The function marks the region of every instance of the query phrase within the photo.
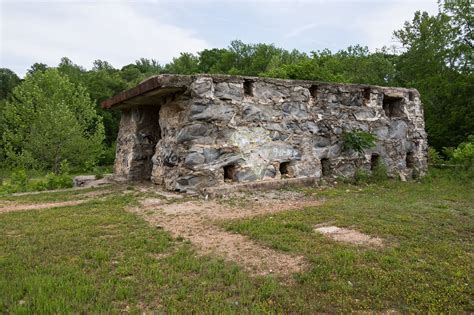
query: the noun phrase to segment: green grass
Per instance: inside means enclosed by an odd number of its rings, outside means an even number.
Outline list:
[[[275,308],[271,298],[279,294],[284,299],[283,288],[278,287],[275,280],[271,278],[252,279],[236,266],[215,258],[197,256],[189,244],[172,240],[164,231],[149,227],[143,220],[123,210],[124,206],[136,203],[133,196],[122,196],[71,207],[1,214],[0,227],[0,313],[62,313],[118,313],[126,311],[134,313],[144,310],[159,310],[174,313],[201,313],[205,310],[217,312],[267,312]]]
[[[304,255],[310,263],[309,270],[293,276],[293,281],[280,282],[272,277],[252,277],[237,266],[213,257],[199,257],[186,241],[172,239],[162,230],[151,227],[140,218],[123,209],[136,203],[136,193],[122,194],[76,206],[0,214],[0,313],[138,313],[155,311],[159,313],[304,313],[397,310],[401,312],[472,312],[473,237],[474,227],[473,213],[474,187],[473,182],[462,182],[444,175],[427,177],[420,183],[385,182],[377,185],[357,186],[346,185],[322,190],[306,188],[305,193],[327,200],[322,206],[255,219],[223,222],[226,229],[247,235],[261,243],[282,251]],[[384,249],[372,249],[336,243],[313,232],[313,225],[325,222],[352,228],[385,239],[388,244]],[[42,202],[79,199],[84,190],[13,197],[1,196],[0,201]]]
[[[296,295],[303,296],[305,300],[320,304],[314,311],[386,310],[393,309],[404,312],[473,311],[471,296],[474,292],[470,278],[473,274],[474,186],[472,182],[459,182],[444,176],[433,176],[420,182],[404,183],[396,181],[388,181],[378,185],[358,186],[343,185],[336,188],[323,190],[306,190],[306,193],[326,198],[326,202],[320,207],[308,208],[300,212],[283,213],[269,217],[237,221],[223,224],[228,230],[244,234],[275,249],[304,255],[312,262],[310,272],[297,275]],[[325,222],[342,227],[349,227],[386,240],[388,244],[384,249],[369,249],[335,242],[313,232],[313,225]]]

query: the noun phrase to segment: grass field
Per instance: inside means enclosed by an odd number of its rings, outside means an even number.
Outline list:
[[[190,244],[181,238],[173,239],[164,230],[149,226],[143,219],[123,209],[137,204],[142,194],[136,191],[125,194],[116,186],[111,193],[88,199],[87,203],[60,208],[0,213],[0,313],[151,313],[258,313],[279,312],[286,313],[345,312],[357,311],[368,312],[474,312],[473,294],[474,184],[437,171],[420,182],[387,181],[377,184],[355,186],[347,184],[325,189],[313,188],[304,190],[305,194],[324,199],[323,205],[263,217],[222,222],[223,229],[246,235],[257,242],[280,251],[302,255],[310,262],[307,270],[284,280],[270,276],[253,276],[237,265],[215,257],[199,256]],[[313,231],[313,226],[322,223],[346,227],[385,239],[385,248],[362,247],[333,241]],[[22,196],[1,196],[0,203],[29,203],[81,199],[89,190]]]

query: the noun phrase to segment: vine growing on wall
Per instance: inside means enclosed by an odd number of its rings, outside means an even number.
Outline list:
[[[342,136],[342,140],[343,148],[346,151],[352,150],[357,152],[359,154],[363,154],[364,150],[369,149],[375,147],[375,143],[377,139],[376,136],[372,135],[371,133],[360,130],[355,130],[357,131],[344,132]]]

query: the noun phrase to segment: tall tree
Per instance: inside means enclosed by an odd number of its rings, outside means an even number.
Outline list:
[[[404,50],[397,64],[397,80],[400,85],[416,88],[420,91],[425,108],[426,127],[430,144],[439,150],[445,147],[456,146],[467,138],[468,134],[474,134],[474,80],[472,69],[473,47],[472,16],[465,12],[471,12],[469,0],[459,0],[440,3],[440,12],[434,17],[425,12],[416,12],[412,22],[406,22],[402,29],[394,32],[395,37],[399,40]]]
[[[199,72],[198,63],[198,57],[190,53],[181,53],[178,58],[173,58],[172,62],[166,65],[164,71],[168,73],[181,74],[193,74]]]
[[[47,69],[43,71],[37,71],[27,75],[24,81],[13,90],[12,97],[7,103],[3,111],[5,130],[2,136],[2,147],[4,148],[8,163],[13,166],[44,168],[58,171],[61,161],[67,160],[74,165],[81,166],[97,161],[103,150],[102,144],[104,137],[104,131],[101,117],[97,115],[94,105],[84,87],[72,83],[55,69]]]
[[[0,68],[0,100],[7,98],[7,97],[11,92],[15,86],[16,86],[20,83],[20,79],[12,70],[5,68]]]

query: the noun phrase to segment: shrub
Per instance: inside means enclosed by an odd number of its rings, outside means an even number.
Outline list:
[[[99,167],[95,167],[93,171],[94,171],[94,173],[96,180],[101,179],[105,176],[104,175],[102,169]]]
[[[10,180],[10,190],[12,190],[16,192],[22,192],[27,190],[29,181],[25,170],[24,169],[20,169],[12,173]]]
[[[443,164],[443,162],[445,162],[438,151],[434,148],[433,147],[429,147],[428,150],[428,163],[436,165],[437,164]]]
[[[467,166],[471,166],[473,162],[474,158],[474,135],[470,135],[467,140],[467,141],[460,144],[459,145],[453,152],[453,160],[459,163],[467,164]]]
[[[343,148],[345,151],[352,150],[356,151],[358,154],[362,154],[365,149],[369,149],[374,147],[377,139],[374,135],[364,131],[358,130],[359,131],[344,132],[342,136]]]
[[[57,189],[64,188],[69,188],[73,186],[72,178],[69,173],[69,166],[67,161],[63,161],[60,165],[59,175],[52,172],[47,173],[45,177],[41,179],[32,181],[28,177],[26,172],[24,169],[20,169],[12,173],[9,184],[5,184],[0,187],[0,193],[11,193],[33,191],[40,191]]]
[[[355,184],[368,183],[378,183],[388,179],[387,170],[385,164],[381,161],[379,160],[371,171],[366,170],[362,168],[358,168],[356,171],[352,182]]]

